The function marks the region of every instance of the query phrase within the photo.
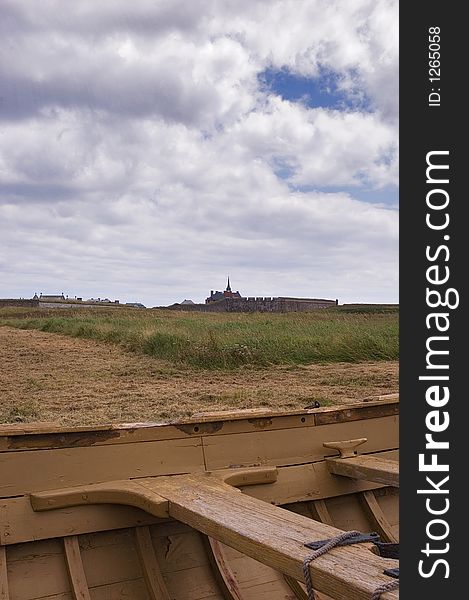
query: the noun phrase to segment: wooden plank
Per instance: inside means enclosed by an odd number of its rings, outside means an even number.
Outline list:
[[[82,561],[88,584],[91,600],[108,600],[116,598],[130,598],[134,600],[149,600],[139,563],[135,546],[133,529],[128,529],[81,536],[79,541]],[[62,540],[49,540],[16,545],[8,547],[11,598],[17,598],[23,600],[43,599],[60,600],[72,600]]]
[[[41,596],[38,600],[73,600],[73,595],[69,592],[66,592],[62,593],[45,596]],[[37,596],[36,598],[33,600],[36,600]],[[23,600],[23,598],[20,599]]]
[[[90,590],[95,587],[140,578],[144,578],[137,550],[134,528],[111,531],[97,534],[87,534],[79,537],[83,564]]]
[[[384,541],[387,542],[397,543],[398,541],[394,533],[392,528],[376,499],[374,492],[371,490],[369,491],[365,491],[360,494],[364,506],[367,513],[374,523],[374,527]]]
[[[278,411],[265,410],[255,411],[248,415],[239,410],[227,415],[200,416],[177,423],[168,424],[156,423],[141,423],[95,426],[62,427],[52,424],[28,424],[0,425],[0,451],[6,451],[82,447],[154,441],[184,438],[190,435],[214,435],[247,432],[268,428],[275,429],[298,427],[310,427],[315,425],[361,419],[377,418],[397,414],[399,403],[395,398],[378,401],[328,408],[308,410]]]
[[[202,598],[216,598],[222,600],[217,593],[216,585],[210,572],[206,557],[200,539],[200,534],[187,526],[173,521],[151,527],[152,542],[157,560],[171,598],[179,600],[198,600]],[[141,577],[138,599],[149,600],[149,593],[143,577],[136,544],[134,529],[127,529],[83,536],[80,539],[83,561],[93,599],[98,597],[98,591],[109,586],[108,596],[103,593],[99,598],[103,600],[118,598],[138,598],[130,592],[126,595],[119,590],[124,588],[126,581]]]
[[[149,525],[160,522],[160,520],[139,509],[128,506],[112,505],[98,505],[74,507],[39,513],[32,509],[29,497],[24,497],[6,499],[0,502],[0,511],[2,515],[0,526],[0,544],[7,545],[66,536],[90,533],[143,525]]]
[[[263,563],[298,580],[302,580],[302,563],[310,552],[304,545],[305,541],[310,541],[332,537],[338,534],[339,530],[247,496],[208,474],[141,479],[138,483],[156,495],[155,510],[160,510],[160,497],[168,499],[170,516],[256,559],[261,559]],[[340,600],[367,600],[377,586],[390,580],[383,573],[383,569],[395,566],[395,561],[379,558],[363,547],[343,547],[321,557],[312,563],[310,567],[315,587]],[[383,600],[399,597],[395,591],[383,595]],[[144,496],[148,502],[148,512],[152,511],[150,498],[147,492]]]
[[[50,492],[42,492],[31,494],[30,498],[32,507],[36,511],[49,511],[53,509],[92,504],[121,504],[133,506],[149,512],[159,518],[169,518],[168,507],[168,501],[153,492],[149,493],[145,487],[141,485],[135,480],[131,481],[123,480],[61,489]]]
[[[87,581],[82,562],[80,549],[77,536],[71,536],[63,538],[66,562],[71,588],[72,593],[74,600],[91,600]]]
[[[8,583],[7,568],[6,549],[4,546],[0,546],[0,600],[9,600],[10,596],[9,595],[9,588]]]
[[[276,467],[262,466],[260,467],[255,467],[233,468],[214,471],[213,474],[219,477],[223,482],[235,487],[245,487],[249,486],[270,484],[276,482],[278,477],[278,470]]]
[[[82,534],[159,523],[160,520],[137,508],[117,505],[92,505],[58,509],[53,512],[36,512],[32,509],[29,496],[0,500],[0,510],[3,516],[0,525],[0,544],[6,545],[76,534]],[[252,496],[279,505],[326,498],[379,488],[381,484],[347,478],[331,476],[324,462],[278,468],[277,482],[267,485],[253,485],[242,489]],[[394,451],[381,453],[384,458],[397,459],[398,453]]]
[[[328,468],[331,473],[355,479],[362,479],[375,482],[394,487],[399,487],[399,462],[383,458],[377,455],[373,456],[360,455],[352,458],[327,458],[326,463]]]
[[[141,564],[144,577],[151,600],[171,600],[171,599],[156,559],[155,552],[153,546],[150,532],[148,526],[135,528],[135,534],[137,549]]]
[[[166,536],[161,536],[159,527],[152,527],[151,532],[153,544],[157,560],[170,592],[169,581],[171,577],[171,573],[179,573],[184,570],[202,567],[209,567],[209,562],[203,541],[203,536],[199,532],[188,526],[176,521],[172,521],[167,524],[176,524],[185,528],[183,532],[171,534],[168,530]]]
[[[182,571],[178,573],[172,573],[167,579],[168,589],[173,600],[224,600],[220,592],[209,565],[205,565]]]
[[[160,520],[137,508],[115,505],[92,505],[58,509],[53,512],[36,512],[32,509],[29,497],[21,497],[0,500],[0,510],[3,516],[0,525],[0,544],[6,545],[35,540],[46,539],[68,535],[89,533],[159,523]],[[240,488],[250,495],[276,505],[289,504],[296,502],[328,498],[378,488],[382,485],[361,480],[331,476],[323,461],[318,463],[278,468],[277,481],[268,485],[254,485]],[[397,459],[398,453],[394,451],[380,453],[385,458]],[[233,472],[228,470],[222,473]]]
[[[120,599],[143,600],[148,600],[148,595],[145,583],[142,577],[138,579],[130,580],[95,587],[90,589],[90,592],[92,600],[109,600]]]
[[[347,422],[359,420],[389,416],[399,414],[399,400],[397,394],[397,398],[393,398],[383,404],[362,404],[358,406],[352,405],[342,408],[325,409],[315,414],[316,425],[322,425],[332,423]]]
[[[8,546],[8,572],[10,593],[11,599],[31,600],[39,598],[70,593],[71,588],[68,575],[63,544],[62,540],[51,540]]]
[[[192,438],[152,442],[93,447],[84,447],[68,449],[8,452],[0,453],[0,497],[10,497],[43,490],[123,479],[200,471],[204,469],[204,459],[200,438]]]
[[[328,509],[335,527],[344,530],[357,530],[363,532],[369,532],[374,531],[373,524],[364,510],[363,506],[358,494],[346,496],[339,496],[334,498],[328,499],[327,503]],[[374,545],[370,545],[370,549],[374,549]]]
[[[203,441],[207,470],[228,468],[233,465],[239,466],[272,465],[276,467],[303,464],[323,460],[325,456],[332,456],[336,451],[322,447],[323,443],[332,440],[348,439],[366,437],[367,441],[362,447],[363,454],[399,448],[398,425],[398,416],[388,416],[375,419],[359,420],[346,423],[337,423],[306,428],[302,430],[292,429],[246,433],[205,437]]]
[[[255,485],[241,489],[249,495],[277,505],[290,504],[295,502],[329,498],[382,487],[382,484],[359,480],[335,477],[329,473],[325,461],[309,464],[281,467],[277,469],[277,481],[269,485]],[[395,459],[398,455],[397,451],[379,453],[385,457]]]
[[[147,425],[136,424],[123,427],[116,425],[101,427],[85,426],[70,428],[56,426],[47,430],[37,430],[31,429],[20,432],[5,430],[0,435],[0,451],[36,450],[49,449],[72,448],[134,443],[138,441],[143,442],[186,438],[188,433],[171,425],[145,424]]]
[[[187,475],[149,479],[139,482],[169,500],[170,515],[177,519],[257,560],[298,580],[303,580],[302,569],[303,560],[311,552],[304,546],[305,542],[337,536],[339,530],[247,496],[208,475]],[[366,548],[354,546],[336,549],[312,562],[310,567],[315,587],[340,600],[368,600],[370,595],[378,585],[389,581],[389,577],[383,575],[383,569],[394,567],[397,561],[377,557]],[[389,592],[382,595],[383,600],[398,598],[397,592]]]
[[[267,429],[281,429],[311,427],[315,426],[315,414],[303,411],[299,414],[282,413],[283,415],[266,414],[254,416],[240,420],[198,421],[188,422],[171,425],[138,426],[125,429],[116,426],[105,430],[89,430],[84,427],[77,431],[63,431],[59,428],[55,431],[47,433],[27,433],[23,435],[15,435],[0,436],[0,451],[32,450],[88,447],[168,440],[181,439],[204,436],[234,434],[241,432],[247,433]]]
[[[49,511],[53,509],[94,504],[121,504],[133,506],[149,512],[150,505],[152,515],[162,518],[169,518],[168,501],[153,492],[149,493],[139,482],[144,480],[135,479],[129,481],[123,480],[65,488],[57,490],[34,493],[30,495],[31,505],[35,511]],[[278,475],[277,469],[272,467],[254,467],[250,468],[228,469],[215,472],[210,475],[234,487],[242,486],[263,485],[275,482]]]

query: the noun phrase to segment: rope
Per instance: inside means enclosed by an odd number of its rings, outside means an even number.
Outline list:
[[[399,581],[400,580],[396,579],[381,585],[376,588],[373,593],[371,597],[371,600],[379,600],[381,595],[382,594],[386,592],[396,590],[399,586]]]
[[[342,545],[357,543],[361,542],[363,537],[361,533],[357,531],[349,531],[341,534],[327,541],[304,559],[303,564],[303,575],[308,597],[308,600],[316,600],[312,582],[311,573],[309,566],[312,561],[325,554],[335,547]],[[399,586],[399,580],[395,579],[377,587],[373,592],[370,600],[379,600],[381,595],[386,592],[396,590]],[[351,538],[359,537],[355,543]],[[346,542],[347,539],[351,541]]]
[[[331,539],[325,544],[306,557],[303,562],[303,574],[308,596],[308,600],[316,600],[311,577],[311,573],[309,567],[310,563],[322,555],[328,552],[333,548],[339,545],[343,541],[361,534],[357,531],[348,531],[350,532],[345,532]]]

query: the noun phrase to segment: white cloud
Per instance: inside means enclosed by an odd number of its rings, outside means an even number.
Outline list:
[[[1,115],[0,120],[0,212],[3,255],[0,297],[60,289],[73,295],[114,296],[155,305],[188,298],[203,299],[210,288],[220,287],[228,270],[236,286],[246,295],[309,295],[337,297],[342,301],[397,301],[397,212],[391,208],[354,199],[352,190],[397,187],[397,5],[391,1],[334,2],[302,0],[207,2],[161,1],[115,2],[80,2],[64,9],[62,2],[44,2],[39,13],[31,1],[5,2]],[[372,111],[316,109],[285,100],[261,88],[258,77],[267,67],[286,68],[295,73],[317,77],[320,67],[332,70],[353,96],[358,90],[371,99]]]

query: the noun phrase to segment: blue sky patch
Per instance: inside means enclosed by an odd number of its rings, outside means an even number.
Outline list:
[[[353,198],[360,201],[372,204],[379,204],[384,205],[389,208],[398,208],[399,202],[399,189],[395,186],[389,185],[379,189],[374,189],[361,187],[349,186],[340,187],[334,186],[323,186],[323,187],[304,185],[289,185],[290,189],[293,191],[306,193],[308,192],[343,193],[347,193]]]
[[[258,78],[262,86],[266,89],[288,101],[302,103],[309,108],[321,107],[341,110],[354,109],[365,111],[370,111],[370,103],[368,98],[357,92],[359,88],[353,90],[348,94],[344,91],[339,89],[339,75],[329,70],[321,68],[318,77],[307,77],[292,73],[287,69],[278,69],[268,68],[259,74]]]

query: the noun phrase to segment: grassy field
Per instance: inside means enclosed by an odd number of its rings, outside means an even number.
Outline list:
[[[317,401],[323,406],[352,403],[365,397],[398,392],[398,313],[392,310],[380,311],[361,306],[305,313],[275,314],[219,314],[129,309],[40,309],[0,308],[0,387],[2,394],[0,405],[0,423],[43,421],[64,425],[76,425],[125,422],[169,421],[186,417],[202,411],[268,408],[287,411],[308,406]]]
[[[304,365],[314,363],[360,362],[398,360],[398,309],[379,310],[363,307],[344,309],[340,307],[304,313],[270,314],[210,313],[128,309],[42,309],[0,308],[0,324],[22,329],[31,329],[117,344],[128,350],[172,362],[207,369],[230,369],[246,365],[264,367],[270,365]]]

